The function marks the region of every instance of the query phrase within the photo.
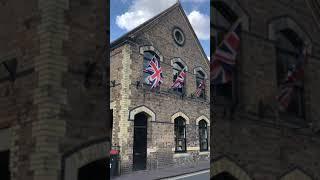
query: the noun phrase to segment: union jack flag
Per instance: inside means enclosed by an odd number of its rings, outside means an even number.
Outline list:
[[[277,100],[278,100],[280,105],[280,109],[284,111],[284,110],[288,108],[288,104],[289,105],[291,100],[292,94],[294,90],[293,84],[298,81],[300,81],[303,79],[304,73],[304,69],[305,65],[307,62],[307,49],[305,48],[303,48],[297,63],[294,67],[293,69],[289,70],[285,81],[281,89],[280,94],[281,95],[277,96]]]
[[[277,96],[277,100],[278,100],[280,105],[280,109],[283,111],[287,108],[291,100],[291,96],[293,92],[293,86],[284,86],[281,90],[280,94],[281,95]]]
[[[229,32],[224,38],[222,42],[217,48],[215,52],[213,57],[213,61],[211,63],[211,79],[213,82],[213,84],[223,84],[228,82],[231,81],[232,74],[233,68],[236,62],[237,51],[238,51],[240,44],[240,36],[239,36],[241,28],[240,23],[240,18],[232,27]]]
[[[184,87],[184,83],[186,76],[185,67],[179,74],[178,76],[172,85],[172,88],[182,88],[183,85]]]
[[[205,88],[205,82],[206,81],[202,80],[199,85],[195,93],[195,96],[198,97],[202,94],[201,93]]]
[[[163,81],[162,69],[159,62],[155,56],[153,56],[153,57],[150,61],[146,69],[144,69],[144,73],[145,72],[149,74],[150,74],[146,79],[147,83],[152,85],[151,88],[152,89],[160,85]]]

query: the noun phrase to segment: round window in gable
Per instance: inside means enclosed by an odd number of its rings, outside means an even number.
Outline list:
[[[179,46],[183,46],[185,41],[185,37],[181,29],[176,27],[173,29],[173,36],[174,40]]]

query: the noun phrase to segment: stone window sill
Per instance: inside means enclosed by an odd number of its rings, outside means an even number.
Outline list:
[[[173,156],[174,158],[187,157],[191,155],[188,153],[175,153]]]
[[[199,155],[210,155],[210,151],[202,151],[204,152],[199,152]]]

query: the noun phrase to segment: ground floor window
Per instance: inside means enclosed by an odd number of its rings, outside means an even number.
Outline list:
[[[200,143],[199,141],[200,145],[200,151],[208,151],[208,135],[207,124],[205,120],[201,120],[199,123],[199,137]]]
[[[175,152],[186,152],[186,130],[185,119],[181,117],[179,117],[174,120],[175,142]]]

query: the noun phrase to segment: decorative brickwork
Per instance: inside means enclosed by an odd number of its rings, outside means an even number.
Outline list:
[[[311,180],[313,179],[302,171],[298,169],[295,169],[291,171],[286,174],[282,177],[281,176],[280,180]]]
[[[155,121],[156,119],[155,113],[145,106],[142,106],[138,107],[130,111],[130,120],[134,120],[135,115],[141,112],[147,113],[150,117],[150,121]]]
[[[110,149],[110,143],[107,141],[104,142],[96,143],[86,146],[82,147],[75,151],[67,157],[65,159],[64,180],[78,180],[78,169],[92,162],[105,158],[107,157],[106,149]]]
[[[243,169],[242,169],[236,164],[227,158],[226,157],[222,157],[224,158],[221,158],[212,162],[211,163],[211,167],[210,171],[211,177],[219,174],[220,173],[227,172],[239,180],[252,180]]]

